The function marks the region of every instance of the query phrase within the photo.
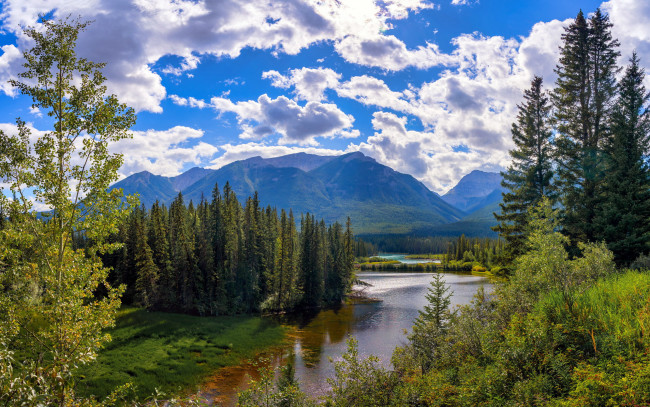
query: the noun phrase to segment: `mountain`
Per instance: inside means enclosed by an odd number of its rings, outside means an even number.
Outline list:
[[[501,201],[501,193],[504,191],[501,185],[502,178],[499,173],[494,173],[475,170],[462,178],[454,188],[441,197],[444,201],[469,214],[487,206]]]
[[[291,167],[300,169],[306,172],[308,172],[319,167],[324,164],[336,158],[336,156],[322,156],[301,152],[299,153],[291,154],[277,157],[264,159],[265,162],[276,167]]]
[[[195,183],[206,176],[214,172],[214,170],[199,168],[200,167],[195,167],[183,173],[170,179],[175,190],[176,191],[181,191],[186,188]]]
[[[114,184],[110,189],[121,188],[125,195],[139,194],[141,204],[144,204],[148,209],[157,199],[163,202],[170,202],[178,193],[173,184],[170,178],[152,174],[148,170],[132,175]]]
[[[339,156],[320,156],[301,153],[267,159],[256,157],[231,163],[217,170],[193,169],[176,177],[168,178],[145,173],[134,174],[113,186],[123,188],[126,193],[138,192],[141,196],[141,202],[148,206],[157,199],[168,204],[181,191],[187,201],[198,201],[203,197],[209,200],[216,184],[222,192],[227,181],[241,202],[257,190],[261,205],[293,210],[296,217],[303,213],[309,212],[329,222],[344,221],[350,215],[356,233],[408,233],[416,229],[428,228],[460,220],[465,214],[443,200],[410,175],[400,173],[377,162],[373,159],[358,152]],[[152,181],[151,187],[145,184]]]

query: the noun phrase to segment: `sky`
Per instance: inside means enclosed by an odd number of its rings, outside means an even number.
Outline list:
[[[17,116],[28,123],[36,133],[52,129],[47,113],[31,108],[31,100],[19,94],[6,82],[22,70],[22,52],[32,46],[21,28],[38,25],[39,13],[59,18],[71,15],[94,21],[78,40],[77,55],[106,64],[107,90],[136,110],[138,118],[130,140],[122,140],[110,148],[125,155],[121,178],[144,170],[171,177],[193,167],[215,168],[253,156],[272,157],[301,151],[329,156],[359,151],[398,171],[410,174],[436,192],[444,193],[471,170],[502,171],[509,165],[508,150],[512,148],[510,129],[523,93],[535,75],[543,77],[546,89],[553,87],[562,32],[580,10],[590,14],[599,7],[611,17],[614,35],[621,43],[621,65],[625,65],[635,48],[647,70],[650,66],[650,0],[436,0],[0,0],[0,130],[13,133]]]

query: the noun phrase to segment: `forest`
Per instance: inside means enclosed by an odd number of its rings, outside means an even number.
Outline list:
[[[103,263],[112,270],[108,280],[112,285],[124,285],[126,289],[122,297],[123,304],[143,306],[149,309],[203,315],[221,315],[260,312],[274,312],[292,310],[298,307],[317,307],[340,303],[350,289],[353,281],[354,254],[357,249],[349,219],[345,227],[338,223],[328,226],[308,213],[300,216],[298,233],[293,212],[260,207],[257,195],[247,198],[243,207],[226,182],[222,194],[216,185],[210,202],[203,200],[195,206],[191,201],[186,205],[181,194],[167,207],[157,202],[148,210],[142,206],[134,209],[109,239],[121,248],[102,256]],[[82,235],[74,241],[82,249],[85,240]]]

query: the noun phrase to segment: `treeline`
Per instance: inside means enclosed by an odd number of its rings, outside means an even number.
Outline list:
[[[497,269],[496,265],[502,263],[505,243],[502,239],[480,238],[469,238],[464,235],[462,235],[449,243],[443,261],[444,270],[457,271],[484,271],[488,269]]]
[[[180,192],[168,208],[157,202],[148,210],[143,207],[135,208],[113,237],[112,242],[124,244],[120,249],[103,256],[104,265],[113,268],[108,280],[113,284],[125,284],[126,290],[122,298],[122,303],[140,305],[151,309],[205,315],[217,315],[265,311],[272,312],[340,303],[352,285],[354,255],[358,247],[354,240],[349,219],[345,227],[338,222],[328,226],[308,213],[300,218],[300,231],[297,230],[293,212],[260,207],[257,195],[248,198],[243,206],[227,182],[221,193],[216,185],[210,202],[204,199],[195,206],[191,200],[187,206]]]
[[[399,235],[379,235],[377,236],[365,236],[366,243],[370,243],[376,248],[377,252],[401,253],[414,254],[439,254],[446,253],[449,245],[456,241],[457,237],[442,236],[428,237],[407,236]],[[370,255],[375,253],[367,253]]]
[[[373,243],[367,242],[360,238],[355,240],[355,257],[367,257],[375,255],[379,252],[377,248]]]

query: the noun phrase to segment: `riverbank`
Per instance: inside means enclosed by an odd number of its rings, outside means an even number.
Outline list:
[[[124,308],[119,311],[116,327],[109,331],[113,339],[99,354],[96,362],[79,370],[77,389],[81,394],[103,398],[118,386],[131,382],[135,387],[136,398],[143,400],[154,394],[156,389],[170,395],[196,391],[199,385],[217,370],[227,366],[234,366],[266,349],[280,345],[285,337],[286,329],[271,319],[252,316],[199,317],[173,313],[149,312],[140,308]]]

